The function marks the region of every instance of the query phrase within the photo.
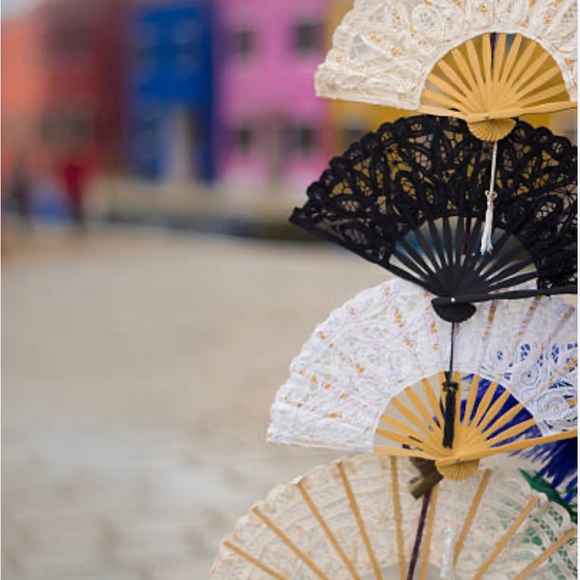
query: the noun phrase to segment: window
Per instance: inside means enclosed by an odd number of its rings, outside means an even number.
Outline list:
[[[314,151],[316,144],[316,131],[314,127],[306,123],[303,123],[295,125],[291,125],[286,128],[286,150],[291,153],[295,153],[306,154]]]
[[[362,137],[365,132],[364,126],[361,123],[353,122],[345,125],[341,128],[340,133],[340,140],[341,150],[344,151],[353,143],[357,141]]]
[[[132,172],[139,177],[147,179],[155,179],[159,177],[160,168],[159,163],[158,147],[159,119],[155,114],[142,114],[132,118],[130,127],[131,135],[130,140],[131,144],[130,163]]]
[[[246,126],[242,126],[235,128],[232,132],[232,137],[233,147],[235,151],[242,153],[248,153],[252,149],[254,142],[254,134],[250,127]]]
[[[314,22],[303,21],[296,24],[293,31],[293,47],[296,52],[301,53],[307,53],[318,52],[322,50],[322,42],[323,32],[321,24]]]
[[[192,21],[178,23],[175,27],[172,35],[172,39],[175,61],[177,67],[190,71],[196,68],[198,63],[198,58],[201,51],[201,44],[202,30],[199,23]]]
[[[44,38],[45,50],[46,54],[50,57],[60,59],[67,59],[83,57],[87,56],[90,43],[90,38],[92,31],[89,21],[89,16],[85,13],[74,11],[65,12],[58,10],[51,13],[47,21],[47,26]]]
[[[43,139],[46,143],[52,146],[64,145],[65,146],[83,146],[89,143],[93,140],[93,120],[88,112],[79,110],[75,111],[54,110],[46,113],[41,120],[41,131]]]
[[[233,44],[232,51],[234,55],[243,58],[248,58],[253,53],[254,47],[254,35],[253,31],[247,28],[243,28],[233,32],[232,37],[233,35],[232,44]]]
[[[144,70],[150,69],[155,65],[156,51],[156,45],[158,41],[158,36],[154,27],[145,23],[140,23],[133,31],[131,35],[131,50],[133,63],[138,68],[141,73]]]

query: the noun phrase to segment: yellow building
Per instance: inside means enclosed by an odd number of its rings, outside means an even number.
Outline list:
[[[394,108],[374,105],[369,105],[341,100],[329,99],[329,116],[331,124],[331,137],[330,141],[332,149],[328,154],[335,155],[344,152],[352,142],[356,141],[365,133],[375,130],[384,122],[391,122],[401,117],[413,114],[412,112]],[[327,29],[326,34],[327,50],[330,50],[334,31],[348,11],[353,7],[353,0],[332,0],[327,21]]]

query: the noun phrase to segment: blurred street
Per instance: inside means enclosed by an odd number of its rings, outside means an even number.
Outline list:
[[[314,328],[333,309],[360,290],[384,281],[386,273],[362,260],[324,245],[270,243],[141,229],[100,229],[81,236],[54,227],[19,231],[9,224],[6,228],[3,261],[3,411],[2,415],[3,523],[2,568],[4,580],[170,580],[207,578],[220,540],[255,501],[263,498],[269,489],[339,454],[298,448],[278,448],[264,443],[274,391],[286,379],[288,366]]]

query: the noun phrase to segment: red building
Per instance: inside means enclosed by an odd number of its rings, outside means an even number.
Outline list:
[[[122,153],[123,93],[123,71],[124,57],[123,40],[124,18],[124,0],[86,0],[82,2],[71,0],[49,0],[38,8],[42,29],[42,47],[45,89],[40,132],[43,143],[58,155],[71,149],[97,157],[100,165],[106,169],[113,170],[118,167]]]
[[[73,154],[90,158],[104,171],[114,171],[120,167],[122,156],[124,42],[123,37],[125,0],[45,0],[31,12],[2,22],[2,174],[9,179],[16,162],[25,158],[27,168],[36,182],[54,178],[56,169],[64,157]]]

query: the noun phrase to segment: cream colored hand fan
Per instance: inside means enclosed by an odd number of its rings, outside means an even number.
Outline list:
[[[354,7],[345,17],[334,34],[332,49],[315,75],[316,92],[321,96],[389,106],[443,116],[453,116],[465,120],[474,134],[482,140],[496,141],[508,134],[514,126],[513,118],[523,114],[552,112],[576,107],[577,91],[577,4],[574,0],[438,0],[357,0]]]
[[[484,578],[502,580],[576,578],[576,528],[566,510],[532,489],[517,471],[487,470],[467,482],[458,483],[444,480],[422,500],[415,500],[408,490],[408,483],[416,474],[406,462],[377,456],[361,455],[319,467],[289,484],[277,487],[238,522],[232,534],[225,538],[212,571],[211,578],[224,580],[293,579],[327,579],[331,580],[383,578],[387,580],[406,578],[472,580]]]
[[[576,435],[576,397],[577,363],[576,308],[555,297],[492,301],[480,304],[471,319],[454,326],[438,318],[431,303],[432,296],[418,286],[397,278],[361,293],[331,313],[328,319],[317,327],[290,366],[290,377],[277,393],[272,409],[268,437],[270,442],[412,456],[433,460],[443,476],[461,480],[475,473],[480,459],[502,452],[509,452]],[[454,390],[453,400],[448,397],[448,390]]]

